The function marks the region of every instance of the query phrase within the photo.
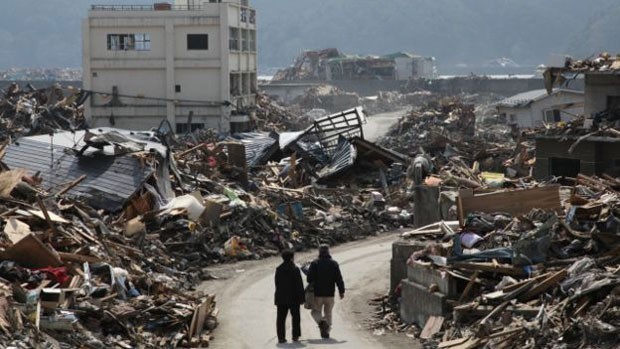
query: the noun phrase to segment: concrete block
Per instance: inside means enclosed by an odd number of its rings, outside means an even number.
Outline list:
[[[436,284],[438,287],[440,292],[451,298],[458,298],[457,284],[457,280],[449,274],[440,271],[431,267],[432,266],[418,263],[414,263],[413,266],[407,266],[407,275],[408,281],[414,282],[422,286],[428,287],[432,284]]]
[[[402,295],[400,303],[400,307],[401,319],[407,324],[415,323],[422,327],[424,326],[429,317],[433,315],[438,316],[443,316],[449,314],[450,310],[447,301],[447,297],[440,292],[430,293],[426,287],[404,279],[402,283]]]
[[[413,252],[424,249],[427,244],[419,241],[399,240],[393,243],[392,248],[393,249],[391,262],[390,263],[390,293],[394,293],[393,292],[400,281],[407,278],[407,260]]]
[[[418,228],[441,221],[439,202],[439,187],[431,187],[418,185],[414,187],[414,227]]]

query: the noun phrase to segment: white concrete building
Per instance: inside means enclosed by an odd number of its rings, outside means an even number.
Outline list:
[[[551,123],[563,121],[569,121],[576,117],[584,114],[584,93],[581,91],[565,89],[554,89],[550,95],[545,89],[540,89],[521,93],[505,99],[496,104],[499,115],[505,117],[509,124],[517,125],[520,128],[530,128],[542,126],[545,123]]]
[[[405,81],[405,80],[421,78],[428,79],[433,79],[437,77],[437,71],[436,62],[434,57],[426,57],[411,55],[399,57],[394,58],[395,64],[395,70],[396,80]]]
[[[152,6],[93,6],[83,24],[83,85],[85,90],[94,91],[93,97],[86,103],[85,112],[91,127],[111,126],[139,130],[157,127],[163,119],[169,120],[179,133],[189,128],[209,127],[228,132],[232,122],[246,122],[247,114],[255,105],[257,57],[256,50],[256,11],[249,7],[248,0],[176,0],[175,4],[159,3]]]

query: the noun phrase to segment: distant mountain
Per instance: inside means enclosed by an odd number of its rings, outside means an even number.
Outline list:
[[[335,47],[346,53],[377,54],[405,51],[435,56],[444,71],[454,67],[482,66],[490,62],[509,59],[521,67],[545,63],[550,53],[571,54],[579,58],[605,50],[614,53],[620,52],[620,26],[616,23],[620,15],[620,1],[616,0],[318,0],[249,0],[258,11],[259,61],[261,68],[287,66],[302,49]],[[15,67],[81,67],[81,19],[85,17],[90,4],[150,4],[161,0],[21,0],[0,2],[0,69]]]
[[[436,57],[442,70],[453,67],[483,66],[487,62],[506,57],[523,66],[533,66],[546,63],[550,53],[588,55],[604,48],[613,52],[620,51],[618,35],[620,28],[617,24],[620,2],[616,0],[385,0],[285,0],[253,0],[259,10],[261,66],[287,66],[301,49],[335,47],[349,53],[374,53],[383,54],[398,51],[407,51]]]

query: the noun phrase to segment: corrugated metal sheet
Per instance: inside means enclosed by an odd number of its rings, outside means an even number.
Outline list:
[[[144,182],[154,171],[152,167],[145,165],[138,159],[130,155],[116,156],[92,154],[80,157],[73,155],[71,149],[60,146],[51,146],[47,143],[24,138],[15,144],[9,145],[3,162],[12,169],[22,168],[28,170],[30,175],[39,172],[43,180],[42,186],[47,190],[58,191],[70,182],[86,174],[86,179],[67,193],[68,196],[85,200],[95,208],[113,211],[121,209],[124,203]]]
[[[342,173],[352,167],[355,163],[357,156],[357,151],[356,147],[343,137],[340,137],[338,144],[331,158],[330,163],[320,170],[318,174],[319,179],[325,179]]]
[[[245,145],[246,161],[249,168],[263,165],[280,149],[278,139],[279,138],[277,133],[268,134],[266,133],[239,133],[232,136],[231,140],[239,141]]]

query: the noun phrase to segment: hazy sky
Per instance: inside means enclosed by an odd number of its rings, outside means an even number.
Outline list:
[[[620,1],[615,0],[319,0],[249,0],[258,9],[258,23],[259,63],[262,68],[287,66],[301,50],[329,47],[336,47],[346,52],[365,54],[371,53],[384,54],[399,51],[407,51],[436,57],[441,66],[480,65],[500,57],[508,57],[520,64],[529,66],[543,63],[550,53],[570,53],[581,56],[604,50],[614,53],[620,50],[620,27],[616,19],[620,16]],[[0,69],[11,67],[81,67],[81,19],[85,17],[90,4],[150,4],[157,1],[137,0],[5,0],[0,3]]]

